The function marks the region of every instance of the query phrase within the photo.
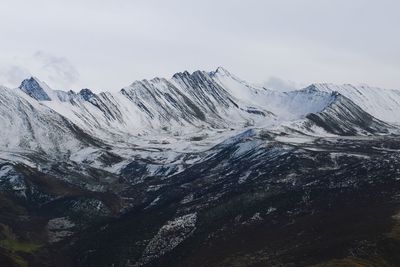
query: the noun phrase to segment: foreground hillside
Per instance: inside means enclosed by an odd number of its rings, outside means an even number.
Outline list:
[[[79,92],[54,90],[37,78],[26,79],[17,89],[0,88],[0,121],[3,126],[0,133],[0,266],[399,266],[400,237],[399,232],[400,143],[397,114],[400,98],[399,91],[344,85],[315,84],[298,91],[282,92],[251,85],[221,68],[212,72],[177,73],[170,79],[157,78],[135,82],[119,91],[96,94],[86,88]]]

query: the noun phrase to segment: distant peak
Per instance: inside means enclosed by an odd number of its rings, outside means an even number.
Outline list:
[[[359,86],[355,86],[351,84],[344,84],[340,85],[331,83],[315,83],[306,88],[313,88],[316,90],[326,92],[339,91],[344,90],[351,91],[355,90],[358,91],[361,89],[365,89],[366,87]]]
[[[209,72],[209,74],[211,77],[216,76],[222,76],[233,77],[233,76],[228,70],[223,67],[219,67],[214,71]]]
[[[30,78],[24,79],[21,83],[20,88],[25,84],[33,84],[35,83],[39,85],[40,81],[37,77],[31,76]]]
[[[199,70],[195,71],[192,73],[191,73],[187,71],[179,72],[173,75],[173,78],[176,79],[188,77],[192,76],[199,76],[208,75],[213,76],[217,75],[234,77],[233,76],[227,69],[226,69],[222,67],[218,67],[215,71],[208,72]]]
[[[312,91],[329,92],[335,91],[341,86],[330,83],[314,83],[303,89],[304,90]]]
[[[311,91],[319,91],[319,84],[312,84],[307,87],[302,90]]]
[[[79,93],[79,94],[85,101],[89,101],[91,98],[95,96],[95,95],[90,89],[86,88],[82,89]]]
[[[338,86],[332,83],[323,83],[319,82],[321,83],[314,83],[310,85],[313,86],[317,88],[323,87],[327,87]]]
[[[49,101],[51,100],[49,96],[46,91],[47,88],[48,90],[48,86],[35,77],[30,77],[30,78],[23,80],[20,86],[19,85],[19,89],[31,97],[39,101]]]
[[[223,75],[227,76],[231,76],[231,73],[226,69],[225,68],[220,66],[221,67],[218,67],[214,73]]]
[[[29,79],[25,79],[25,82],[27,80],[31,82],[35,82],[39,83],[40,81],[37,77],[33,76],[32,75]]]
[[[190,76],[191,74],[186,70],[187,71],[175,73],[172,78],[175,79],[177,79]]]

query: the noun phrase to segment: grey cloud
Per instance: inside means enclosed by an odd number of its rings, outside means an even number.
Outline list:
[[[22,80],[30,76],[31,76],[31,74],[28,69],[25,68],[20,66],[14,65],[10,65],[12,66],[5,67],[1,69],[0,70],[0,80],[4,82],[6,84],[4,85],[13,86],[19,84]]]
[[[42,51],[37,51],[34,55],[34,59],[40,62],[42,68],[47,74],[49,79],[54,82],[63,84],[67,86],[76,83],[79,79],[80,75],[77,69],[64,57],[58,57]]]

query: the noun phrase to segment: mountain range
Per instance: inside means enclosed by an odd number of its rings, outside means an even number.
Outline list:
[[[400,248],[399,221],[400,139],[400,91],[363,86],[324,84],[313,84],[301,90],[282,92],[248,83],[221,67],[214,71],[179,72],[169,79],[161,78],[137,81],[119,91],[95,93],[87,88],[78,92],[55,90],[34,76],[24,80],[18,88],[0,87],[0,234],[0,266],[343,266],[333,264],[358,264],[362,266],[399,266],[400,259],[396,252]]]

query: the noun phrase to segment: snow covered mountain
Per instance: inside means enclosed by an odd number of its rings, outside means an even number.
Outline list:
[[[88,89],[83,89],[79,93],[56,91],[52,90],[44,83],[34,78],[25,80],[19,88],[33,98],[74,122],[78,126],[96,136],[101,138],[115,140],[116,136],[124,140],[129,136],[146,133],[165,131],[173,131],[178,134],[204,128],[215,129],[223,129],[231,127],[239,128],[246,124],[253,124],[259,121],[273,120],[274,116],[266,110],[249,106],[227,92],[221,85],[214,81],[208,73],[199,71],[192,74],[186,72],[175,74],[171,80],[157,78],[150,80],[138,81],[118,92],[107,92],[95,94]]]
[[[171,79],[157,78],[150,80],[137,81],[117,92],[104,92],[97,94],[88,89],[83,89],[79,92],[53,90],[45,83],[36,78],[25,79],[17,89],[1,88],[0,93],[3,100],[0,106],[2,125],[9,125],[0,132],[3,139],[2,146],[4,150],[26,150],[56,154],[83,160],[90,155],[76,157],[78,152],[89,146],[94,152],[103,149],[97,144],[104,143],[114,149],[118,148],[141,147],[133,152],[124,152],[125,156],[139,155],[143,158],[150,151],[173,151],[179,154],[184,151],[203,151],[249,128],[261,128],[277,131],[317,136],[389,134],[397,131],[396,125],[398,114],[400,95],[398,91],[346,85],[342,86],[315,84],[301,90],[286,92],[279,92],[256,86],[244,81],[222,68],[212,72],[197,71],[191,74],[187,72],[177,73]],[[165,163],[172,161],[170,155],[164,154]]]
[[[104,92],[97,95],[88,89],[84,89],[77,93],[52,90],[44,83],[35,78],[28,79],[22,82],[20,89],[28,95],[70,120],[84,130],[99,138],[107,140],[126,140],[139,134],[156,134],[163,132],[172,135],[190,134],[202,130],[240,129],[245,126],[268,127],[273,127],[285,122],[305,119],[307,115],[319,113],[331,105],[337,98],[333,92],[338,92],[375,117],[389,123],[397,122],[396,115],[390,116],[390,112],[396,113],[400,99],[400,93],[396,91],[382,90],[363,87],[363,95],[358,87],[344,86],[313,85],[302,90],[281,93],[252,85],[231,74],[222,67],[213,72],[197,71],[191,74],[187,72],[175,74],[171,79],[157,78],[150,80],[137,81],[117,92]]]

